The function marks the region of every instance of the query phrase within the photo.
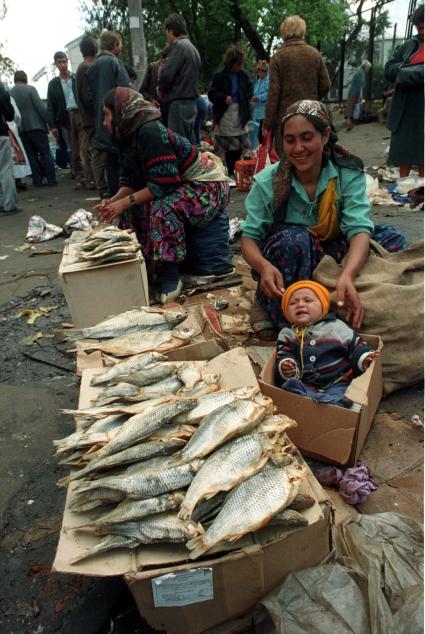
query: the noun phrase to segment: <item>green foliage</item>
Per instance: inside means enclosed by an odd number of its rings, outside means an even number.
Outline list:
[[[257,58],[268,58],[280,44],[279,29],[281,22],[289,15],[300,14],[307,23],[307,41],[316,47],[318,42],[331,44],[341,38],[347,22],[347,0],[296,0],[178,0],[143,0],[143,10],[148,62],[158,59],[161,51],[167,45],[163,25],[167,16],[174,12],[180,13],[186,20],[190,37],[200,53],[203,64],[201,82],[206,84],[216,70],[222,66],[223,54],[228,46],[237,41],[248,54],[248,72]],[[88,28],[95,33],[99,33],[102,28],[115,28],[122,33],[124,40],[128,37],[128,19],[127,2],[123,0],[95,0],[94,5],[82,2]],[[126,55],[131,59],[128,48]]]
[[[11,58],[4,54],[3,46],[0,42],[0,80],[6,83],[10,79],[11,79],[13,74],[17,69],[16,65]]]

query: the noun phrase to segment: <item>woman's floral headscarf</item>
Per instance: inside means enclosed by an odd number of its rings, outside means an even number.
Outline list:
[[[363,171],[363,163],[360,158],[354,155],[344,147],[337,144],[338,138],[333,126],[331,113],[325,105],[319,101],[311,100],[301,100],[289,106],[282,120],[282,126],[284,127],[287,121],[296,115],[302,115],[323,133],[329,126],[331,129],[330,137],[324,148],[322,163],[330,161],[340,166]],[[274,209],[282,217],[283,209],[289,197],[291,187],[293,170],[292,165],[283,155],[275,175],[274,186]]]
[[[139,127],[150,121],[159,119],[161,115],[160,110],[144,99],[142,95],[136,91],[129,88],[119,87],[115,89],[114,112],[114,123],[116,127],[116,135],[118,141],[122,141],[127,137],[131,136]]]

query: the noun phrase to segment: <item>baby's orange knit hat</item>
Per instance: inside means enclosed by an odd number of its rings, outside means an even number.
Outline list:
[[[331,299],[329,291],[322,284],[309,280],[299,280],[288,287],[283,294],[281,304],[283,313],[286,319],[289,321],[287,315],[287,309],[291,298],[294,292],[303,288],[307,288],[314,292],[314,293],[318,298],[322,307],[322,317],[326,315],[329,311]]]

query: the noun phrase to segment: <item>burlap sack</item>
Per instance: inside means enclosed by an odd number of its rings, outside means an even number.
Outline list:
[[[423,252],[424,246],[423,241],[417,242],[409,249],[395,253],[388,253],[378,244],[371,241],[371,253],[356,281],[356,286],[365,311],[361,332],[379,335],[384,343],[383,358],[384,393],[386,394],[403,387],[423,381],[423,362],[424,358],[423,341],[424,311],[423,282],[423,269],[424,265]],[[331,257],[325,256],[314,271],[313,278],[327,287],[332,293],[334,301],[336,281],[342,269]],[[345,314],[345,309],[338,309],[333,301],[333,308],[342,319]]]

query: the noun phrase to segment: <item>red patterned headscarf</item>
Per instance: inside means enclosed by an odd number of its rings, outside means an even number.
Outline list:
[[[141,126],[149,121],[159,119],[161,115],[160,110],[144,99],[142,95],[136,91],[129,88],[121,87],[116,87],[115,92],[114,108],[115,116],[114,118],[115,122],[117,139],[121,141],[130,136]]]

